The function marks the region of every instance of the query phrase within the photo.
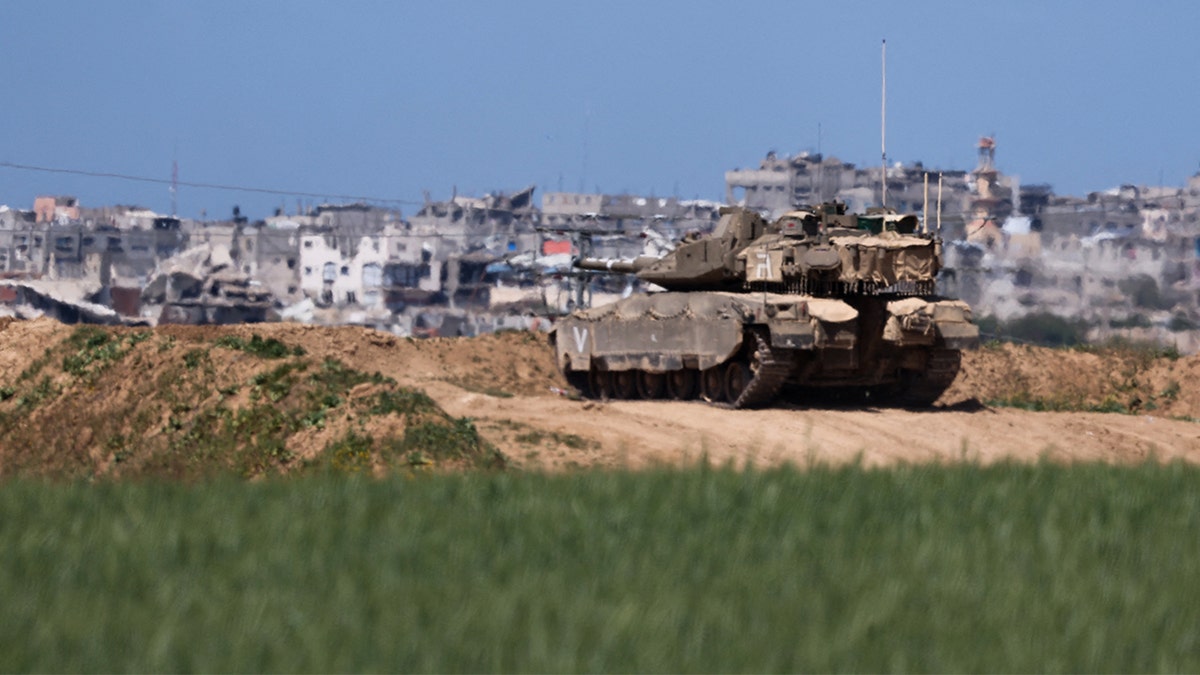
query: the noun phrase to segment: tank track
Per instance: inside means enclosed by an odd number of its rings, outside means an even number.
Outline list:
[[[959,372],[961,364],[961,351],[946,349],[931,350],[926,369],[915,375],[907,382],[905,388],[895,397],[895,401],[901,405],[913,407],[926,407],[932,405],[951,385]]]
[[[720,406],[737,409],[757,407],[772,402],[788,378],[795,364],[794,354],[791,350],[777,349],[773,348],[762,334],[753,332],[756,343],[755,355],[758,366],[753,378],[734,402]]]

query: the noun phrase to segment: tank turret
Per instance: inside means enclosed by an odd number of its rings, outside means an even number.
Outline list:
[[[821,297],[886,293],[913,295],[932,293],[935,276],[941,267],[941,242],[937,236],[919,232],[917,217],[874,208],[864,215],[847,214],[843,203],[835,202],[787,213],[773,223],[766,222],[759,214],[742,208],[726,207],[713,234],[685,241],[663,258],[639,258],[633,261],[579,260],[575,266],[586,270],[635,274],[639,279],[673,291],[763,291],[810,294]]]
[[[882,208],[871,209],[865,214],[847,214],[842,203],[830,203],[819,207],[786,213],[773,224],[766,235],[750,243],[737,255],[738,269],[748,290],[811,294],[822,297],[842,297],[858,295],[928,295],[934,292],[936,276],[942,265],[942,244],[939,236],[920,231],[917,217]]]

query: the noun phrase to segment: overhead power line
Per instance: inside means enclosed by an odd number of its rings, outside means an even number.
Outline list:
[[[334,199],[350,201],[385,203],[411,205],[422,205],[424,202],[400,199],[330,193],[321,193],[291,190],[284,190],[256,187],[198,182],[180,181],[108,172],[91,171],[76,169],[39,166],[0,161],[0,167],[22,170],[115,179],[155,184],[184,186],[188,187],[298,197],[309,197],[319,199]]]

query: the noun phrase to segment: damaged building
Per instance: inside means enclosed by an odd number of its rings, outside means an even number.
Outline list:
[[[802,152],[792,156],[780,156],[772,150],[755,169],[734,169],[725,173],[726,202],[757,210],[769,218],[776,218],[788,211],[833,200],[845,203],[850,212],[865,212],[867,208],[880,204],[883,198],[882,170],[880,166],[862,167],[816,153]],[[957,238],[963,232],[976,187],[974,177],[966,171],[926,169],[920,162],[906,165],[897,163],[887,168],[887,204],[901,212],[921,212],[925,204],[925,175],[931,176],[930,216],[933,221],[938,179],[940,175],[943,230],[948,237]],[[997,176],[1006,189],[1010,189],[1008,177]]]
[[[163,215],[137,206],[87,207],[71,196],[38,196],[29,210],[0,207],[0,277],[9,284],[0,291],[0,305],[12,312],[52,314],[70,320],[106,322],[247,322],[283,319],[324,324],[361,324],[410,335],[464,335],[502,328],[541,326],[551,317],[580,304],[637,291],[635,281],[574,271],[570,261],[580,255],[622,259],[666,254],[682,237],[710,232],[718,220],[721,202],[640,195],[556,192],[539,195],[531,186],[512,192],[425,200],[407,220],[398,209],[363,203],[304,205],[253,222],[236,207],[228,220],[197,220]],[[886,190],[888,206],[907,212],[927,212],[930,228],[941,226],[947,262],[941,281],[943,292],[967,299],[979,315],[1006,319],[1039,312],[1083,318],[1104,330],[1136,329],[1180,342],[1183,330],[1200,323],[1200,175],[1180,187],[1126,185],[1080,197],[1056,195],[1048,185],[1027,185],[999,169],[993,137],[977,142],[978,162],[972,170],[930,170],[920,163],[859,167],[819,153],[767,154],[757,167],[725,172],[726,200],[774,216],[798,207],[836,199],[858,212],[879,204]]]
[[[164,261],[142,290],[141,299],[144,308],[159,308],[157,312],[148,312],[161,324],[205,324],[258,323],[279,318],[274,313],[275,302],[269,290],[261,283],[238,268],[228,249],[218,245],[202,244]]]

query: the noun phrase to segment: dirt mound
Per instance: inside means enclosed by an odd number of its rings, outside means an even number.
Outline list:
[[[872,465],[900,462],[1020,459],[1139,461],[1149,457],[1200,460],[1200,424],[1200,396],[1186,385],[1200,368],[1200,357],[1176,358],[1139,350],[1075,351],[1012,346],[991,347],[966,354],[959,378],[933,411],[787,406],[751,411],[719,410],[697,402],[573,400],[553,392],[565,388],[544,335],[516,331],[474,338],[408,339],[357,327],[325,328],[283,323],[216,327],[163,326],[152,330],[65,326],[49,320],[0,321],[0,475],[196,477],[219,471],[254,476],[317,470],[393,471],[505,464],[519,468],[558,470],[592,466],[632,468],[706,461],[761,465],[856,460]]]
[[[431,398],[376,369],[359,368],[339,356],[350,353],[355,364],[370,364],[369,350],[388,341],[375,334],[313,333],[266,330],[165,327],[157,331],[64,326],[42,321],[4,325],[0,338],[0,475],[44,475],[87,478],[161,476],[186,479],[221,473],[255,476],[317,470],[388,472],[392,470],[491,465],[504,460],[479,434],[470,420],[448,416]]]
[[[1200,393],[1185,385],[1200,373],[1200,356],[1183,357],[1146,348],[1054,349],[1007,344],[965,353],[961,374],[940,401],[951,405],[971,398],[986,403],[1000,403],[1037,410],[1148,413],[1165,417],[1200,419]]]

